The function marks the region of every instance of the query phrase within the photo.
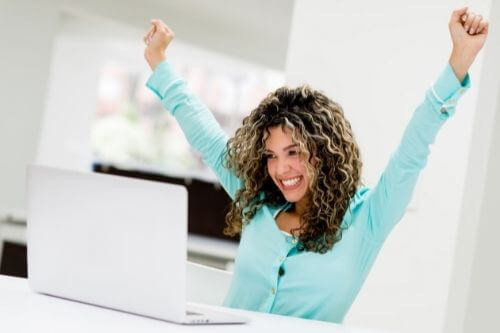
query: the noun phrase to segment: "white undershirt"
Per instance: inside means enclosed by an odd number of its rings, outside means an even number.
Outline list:
[[[291,203],[286,203],[284,206],[277,210],[275,214],[274,215],[275,223],[277,224],[276,222],[276,218],[279,213],[284,210],[288,209],[291,205]],[[282,233],[286,236],[291,237],[293,236],[289,233],[279,228],[279,226],[277,225],[281,232]]]

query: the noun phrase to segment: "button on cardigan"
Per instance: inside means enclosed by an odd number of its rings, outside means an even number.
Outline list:
[[[337,242],[331,250],[323,254],[298,250],[296,239],[283,233],[276,224],[275,217],[280,210],[288,208],[264,205],[243,229],[234,267],[233,279],[224,304],[230,307],[341,323],[363,284],[386,237],[403,215],[410,200],[420,171],[425,167],[429,153],[429,146],[433,143],[440,128],[455,111],[456,102],[470,85],[469,75],[460,84],[451,67],[447,65],[415,111],[399,144],[374,188],[360,187],[355,194],[342,222],[347,228],[343,232],[341,241]],[[155,69],[146,85],[160,98],[163,105],[177,120],[191,145],[201,154],[204,161],[214,172],[231,199],[244,183],[223,166],[228,138],[206,106],[187,89],[186,82],[177,75],[168,61],[163,61]]]

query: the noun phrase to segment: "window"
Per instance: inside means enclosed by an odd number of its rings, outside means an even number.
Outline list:
[[[136,69],[125,62],[121,62],[114,59],[105,62],[101,69],[98,88],[97,111],[91,134],[95,162],[114,165],[124,168],[132,168],[165,173],[175,176],[195,177],[205,179],[213,179],[212,175],[199,156],[188,144],[175,120],[162,106],[156,96],[145,87],[145,83],[150,74],[149,70]],[[211,54],[209,58],[204,57],[204,62],[193,60],[182,61],[182,56],[171,59],[176,70],[188,83],[190,90],[207,105],[228,135],[232,135],[241,124],[243,118],[270,92],[284,84],[284,73],[234,61],[228,63],[223,57]]]

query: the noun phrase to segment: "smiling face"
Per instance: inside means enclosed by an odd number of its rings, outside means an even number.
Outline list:
[[[309,192],[309,177],[307,173],[305,155],[301,153],[299,147],[292,139],[291,134],[291,130],[285,127],[285,131],[281,126],[276,126],[268,129],[269,135],[265,141],[265,145],[267,161],[267,169],[268,173],[273,180],[275,184],[280,190],[288,202],[300,202],[307,199]]]
[[[236,174],[242,180],[243,190],[239,192],[231,203],[230,210],[226,216],[225,234],[234,236],[241,233],[245,225],[251,221],[262,205],[276,206],[282,204],[284,200],[295,203],[286,212],[284,222],[290,224],[300,218],[299,238],[305,250],[320,253],[324,253],[332,248],[342,234],[342,223],[346,212],[356,192],[362,184],[361,178],[362,166],[361,155],[349,122],[345,117],[342,107],[322,93],[307,86],[301,86],[296,88],[282,87],[271,93],[244,119],[242,125],[227,143],[227,155],[225,166]],[[270,158],[265,158],[265,148]]]

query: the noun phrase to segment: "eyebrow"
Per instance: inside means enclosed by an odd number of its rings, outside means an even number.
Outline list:
[[[298,144],[292,144],[288,146],[284,148],[283,147],[283,151],[290,150],[288,149],[294,148],[298,146]],[[273,151],[266,148],[265,151],[268,152],[273,152]]]

